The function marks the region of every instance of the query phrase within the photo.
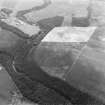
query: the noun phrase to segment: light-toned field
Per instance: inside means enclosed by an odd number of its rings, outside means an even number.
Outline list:
[[[90,39],[96,28],[97,27],[83,27],[85,28],[81,27],[57,27],[55,28],[51,31],[50,31],[46,37],[41,41],[44,42],[60,42],[58,43],[62,42],[60,43],[65,42],[88,42],[89,38]]]

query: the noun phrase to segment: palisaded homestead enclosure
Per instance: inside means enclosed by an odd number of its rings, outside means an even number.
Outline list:
[[[105,0],[0,0],[0,105],[104,105],[105,103],[105,59],[105,34]]]

